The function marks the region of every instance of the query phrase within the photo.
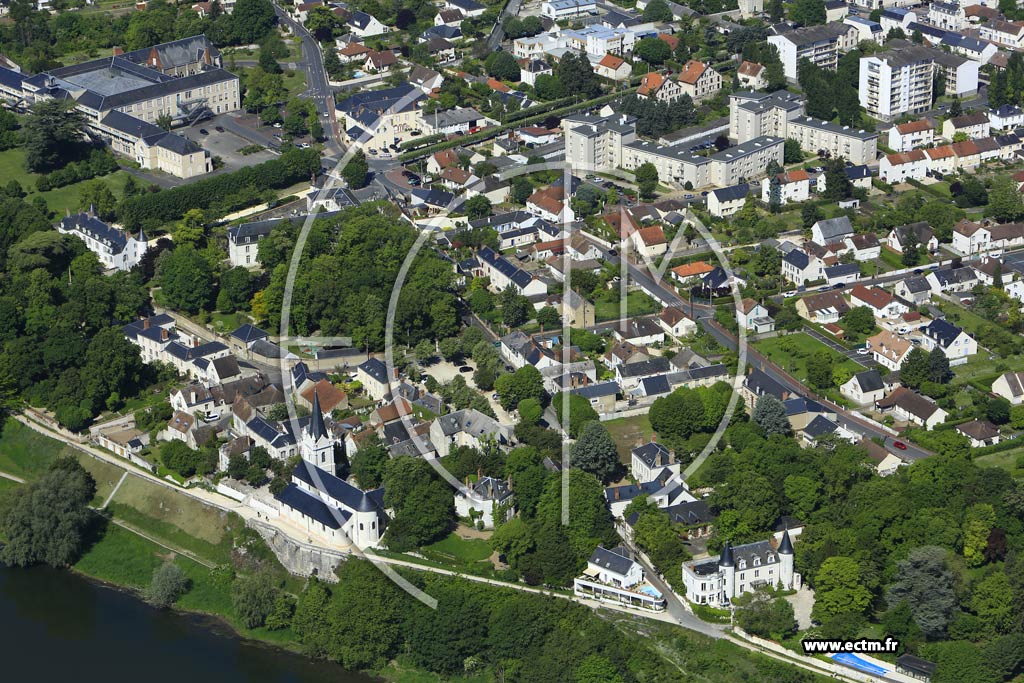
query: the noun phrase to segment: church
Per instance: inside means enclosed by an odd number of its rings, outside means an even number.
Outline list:
[[[799,589],[802,577],[794,571],[794,551],[788,528],[776,545],[774,538],[733,547],[727,540],[719,556],[685,562],[682,566],[682,576],[686,591],[686,597],[691,603],[723,607],[729,606],[733,598],[748,592],[752,592],[763,586],[779,586],[787,590]]]
[[[335,440],[326,429],[318,395],[314,393],[311,418],[302,426],[298,449],[302,458],[294,470],[291,483],[275,496],[283,517],[308,532],[337,545],[354,545],[360,548],[373,547],[378,544],[388,522],[384,507],[384,488],[364,491],[336,476]]]

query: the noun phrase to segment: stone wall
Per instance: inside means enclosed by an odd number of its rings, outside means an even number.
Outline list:
[[[316,575],[323,580],[332,582],[336,581],[335,569],[350,556],[347,552],[323,548],[295,541],[268,524],[255,520],[249,519],[246,524],[256,530],[264,539],[282,564],[290,573],[300,576]]]

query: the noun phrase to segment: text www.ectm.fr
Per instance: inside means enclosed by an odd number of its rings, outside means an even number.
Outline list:
[[[897,652],[899,645],[899,640],[887,636],[884,640],[874,639],[840,640],[810,639],[802,640],[802,646],[805,654],[865,653],[886,653]]]

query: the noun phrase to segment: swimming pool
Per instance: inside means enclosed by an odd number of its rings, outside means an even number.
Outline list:
[[[876,675],[886,675],[889,670],[871,663],[851,653],[838,653],[831,655],[831,658],[838,663],[868,673]]]
[[[646,585],[638,589],[640,593],[641,592],[657,599],[661,599],[663,597],[661,593],[656,589],[652,586]]]

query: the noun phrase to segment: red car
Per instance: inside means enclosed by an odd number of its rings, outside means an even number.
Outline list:
[[[894,441],[893,444],[894,447],[900,450],[906,450],[908,446],[904,443],[900,441]]]

